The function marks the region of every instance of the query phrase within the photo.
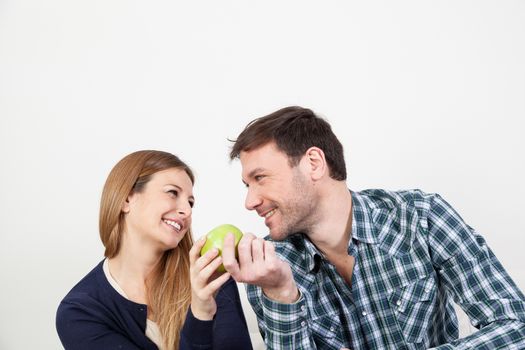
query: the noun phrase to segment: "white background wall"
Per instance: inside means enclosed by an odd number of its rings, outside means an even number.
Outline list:
[[[470,225],[481,231],[515,281],[525,290],[524,246],[525,148],[525,1],[249,1],[214,1],[46,0],[0,0],[0,305],[0,349],[60,349],[54,325],[56,306],[69,289],[102,258],[103,249],[98,236],[98,206],[102,186],[111,167],[126,154],[139,149],[162,149],[178,154],[193,167],[197,175],[194,229],[197,237],[219,223],[231,223],[262,236],[267,231],[261,221],[243,208],[245,189],[241,184],[239,163],[228,163],[229,138],[234,138],[250,120],[292,103],[310,107],[328,119],[344,145],[349,173],[348,187],[357,190],[375,187],[393,189],[420,188],[429,192],[439,192],[454,205]]]

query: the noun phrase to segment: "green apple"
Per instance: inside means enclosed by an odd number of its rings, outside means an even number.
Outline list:
[[[209,232],[206,236],[207,239],[205,243],[200,252],[201,256],[205,254],[209,249],[216,248],[219,252],[219,257],[222,253],[224,239],[228,233],[232,233],[235,238],[235,256],[238,257],[237,245],[244,234],[236,226],[229,224],[224,224],[216,227]],[[227,272],[222,264],[218,267],[217,272]]]

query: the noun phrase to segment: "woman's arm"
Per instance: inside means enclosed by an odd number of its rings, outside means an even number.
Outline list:
[[[96,349],[100,350],[121,349],[139,350],[142,349],[123,335],[113,330],[105,323],[97,318],[91,312],[87,312],[83,306],[74,303],[62,302],[58,309],[56,319],[56,326],[58,334],[63,346],[67,350],[89,350]]]
[[[205,321],[195,318],[190,308],[188,311],[185,324],[181,333],[180,350],[197,350],[251,350],[252,348],[250,337],[242,308],[236,283],[231,277],[221,288],[216,297],[217,311],[213,320]]]
[[[217,275],[216,271],[222,262],[222,258],[218,254],[217,249],[212,249],[201,257],[200,254],[201,249],[207,239],[204,237],[195,242],[189,253],[190,261],[190,278],[192,291],[191,304],[186,317],[185,323],[181,331],[180,344],[180,350],[213,349],[213,332],[215,324],[215,318],[218,308],[215,297],[221,287],[230,277],[228,273]]]
[[[232,277],[221,288],[216,297],[217,311],[214,323],[213,334],[213,350],[251,350],[252,346],[247,325],[243,311],[236,282]]]
[[[179,350],[209,350],[213,349],[213,326],[214,322],[213,320],[205,321],[196,319],[189,307],[186,318],[180,337]]]

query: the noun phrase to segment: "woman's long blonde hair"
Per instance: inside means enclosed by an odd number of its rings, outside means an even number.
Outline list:
[[[141,192],[153,174],[166,169],[175,168],[184,170],[194,184],[195,179],[192,170],[176,156],[166,152],[151,150],[145,150],[131,153],[118,162],[111,171],[107,179],[102,193],[99,220],[99,226],[100,236],[105,248],[105,257],[110,258],[115,257],[119,252],[122,239],[124,224],[124,214],[122,210],[124,204],[129,195],[135,192]],[[178,349],[180,334],[191,299],[189,251],[193,244],[191,227],[176,248],[165,251],[159,262],[146,281],[146,285],[148,305],[160,329],[165,349]]]

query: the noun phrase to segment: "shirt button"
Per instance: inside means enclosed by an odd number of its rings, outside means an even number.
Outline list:
[[[396,303],[397,306],[400,306],[401,305],[401,301],[399,299]]]
[[[303,304],[301,307],[301,311],[305,311],[305,307]]]
[[[330,331],[332,332],[336,329],[334,327],[330,327]]]
[[[305,327],[306,326],[306,322],[304,321],[302,321],[301,324],[302,327]]]
[[[366,316],[367,314],[366,310],[365,312],[364,310],[362,313],[363,316]]]

